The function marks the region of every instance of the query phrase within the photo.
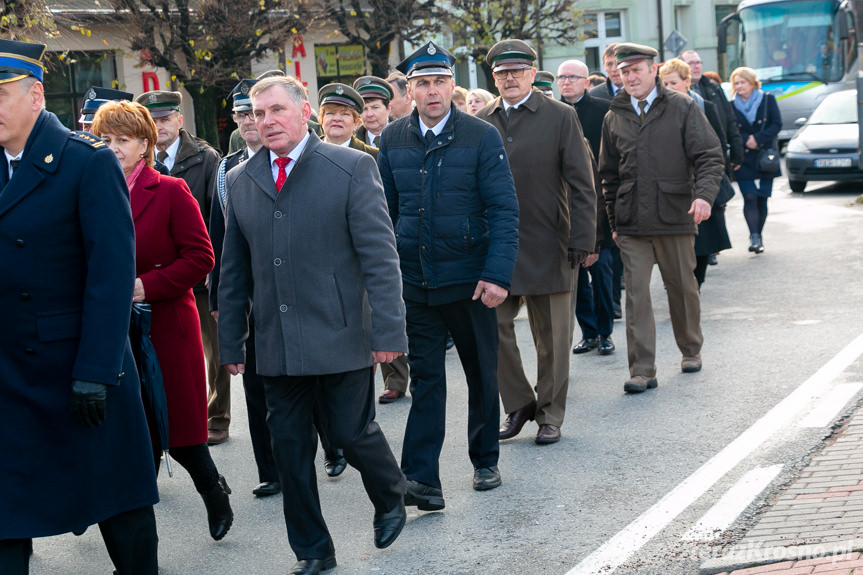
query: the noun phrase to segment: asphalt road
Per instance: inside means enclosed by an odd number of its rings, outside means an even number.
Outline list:
[[[616,354],[573,356],[567,412],[561,443],[549,446],[534,445],[535,423],[501,446],[502,487],[488,492],[473,492],[466,440],[466,386],[455,351],[448,353],[448,431],[441,462],[446,510],[430,514],[409,508],[408,523],[399,540],[389,550],[375,550],[372,538],[372,511],[357,472],[351,468],[338,480],[326,479],[320,462],[319,485],[325,513],[335,542],[339,565],[332,574],[550,574],[605,573],[651,575],[696,573],[700,563],[714,555],[748,525],[753,515],[794,472],[795,466],[829,434],[829,427],[800,428],[793,418],[769,432],[754,431],[734,442],[863,332],[859,288],[863,262],[863,206],[850,205],[862,190],[856,186],[811,186],[805,194],[791,194],[784,180],[777,180],[764,237],[766,252],[757,256],[747,252],[748,239],[739,195],[728,205],[728,225],[735,248],[719,255],[719,265],[710,267],[702,293],[705,369],[696,375],[679,373],[680,355],[674,343],[662,284],[656,271],[653,286],[657,331],[659,389],[637,396],[623,395],[622,386],[627,376],[624,324],[615,322]],[[176,464],[174,477],[160,476],[161,502],[157,507],[161,572],[166,575],[258,575],[286,573],[294,561],[284,528],[280,496],[258,500],[250,494],[257,481],[248,433],[241,384],[235,380],[230,441],[211,450],[219,468],[233,489],[234,527],[220,543],[209,539],[204,508],[186,473]],[[79,537],[68,535],[35,541],[32,575],[111,574],[112,567],[96,527]],[[779,474],[719,540],[684,541],[680,538],[750,469],[766,465],[783,465]],[[378,408],[378,419],[398,457],[410,399]],[[863,381],[863,362],[854,357],[844,373],[802,389],[803,403],[814,402],[839,383]],[[528,376],[535,372],[535,356],[525,316],[516,321]],[[731,465],[708,481],[687,483],[704,465],[730,453]],[[649,530],[626,531],[654,508]],[[854,407],[856,397],[838,411]]]

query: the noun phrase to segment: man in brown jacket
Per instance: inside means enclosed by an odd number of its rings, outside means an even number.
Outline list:
[[[505,40],[493,45],[486,59],[492,65],[496,85],[502,95],[476,115],[495,126],[502,135],[514,179],[520,208],[519,251],[509,296],[498,308],[499,351],[498,358],[499,391],[508,417],[500,429],[500,440],[517,436],[527,421],[535,419],[539,425],[536,444],[557,443],[564,417],[568,384],[573,323],[570,302],[578,265],[595,247],[596,195],[590,156],[575,110],[533,89],[536,52],[522,40]],[[514,331],[514,319],[518,312],[521,295],[525,300],[537,353],[537,394],[525,375]]]
[[[655,327],[650,291],[650,282],[654,261],[658,264],[666,288],[672,325],[677,344],[683,355],[681,368],[684,373],[698,372],[702,367],[701,350],[703,339],[700,326],[700,298],[694,274],[695,263],[694,242],[697,224],[709,217],[724,167],[724,156],[718,139],[697,104],[688,96],[666,89],[656,78],[657,65],[653,60],[658,51],[647,46],[625,43],[616,47],[615,54],[625,87],[613,100],[603,125],[599,164],[605,200],[613,235],[621,250],[626,288],[626,329],[630,378],[623,387],[627,393],[639,393],[657,386],[655,359]]]

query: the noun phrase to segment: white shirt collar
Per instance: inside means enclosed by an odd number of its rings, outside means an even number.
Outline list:
[[[285,171],[288,177],[289,177],[292,171],[308,142],[310,138],[310,132],[307,131],[306,135],[300,142],[300,143],[286,156],[292,160],[288,164]],[[269,150],[269,154],[271,166],[271,171],[273,176],[273,180],[275,183],[278,179],[279,168],[275,161],[279,156],[271,150]]]
[[[351,138],[346,139],[343,143],[337,145],[344,147],[350,147],[351,142]]]
[[[170,146],[165,150],[168,154],[163,163],[169,171],[171,171],[175,162],[177,153],[180,145],[180,136],[178,136]]]
[[[444,117],[433,127],[429,128],[429,127],[425,125],[421,117],[418,114],[419,121],[419,125],[421,133],[425,135],[429,129],[431,129],[435,136],[439,136],[449,119],[452,112],[451,108]]]
[[[647,105],[645,108],[645,114],[649,111],[652,105],[658,94],[657,88],[654,85],[654,87],[644,100],[647,101]],[[631,104],[636,113],[639,114],[639,108],[638,104],[639,100],[632,96],[630,96]]]
[[[247,160],[252,158],[255,155],[256,151],[247,146],[246,151]]]
[[[4,153],[6,157],[7,163],[8,174],[8,178],[11,179],[12,175],[12,171],[11,162],[13,160],[20,160],[23,154],[23,151],[16,156],[11,156],[4,148]]]
[[[527,96],[520,101],[513,105],[508,104],[505,100],[502,99],[504,106],[505,111],[508,115],[510,108],[514,108],[517,109],[529,99],[532,94],[532,90]]]

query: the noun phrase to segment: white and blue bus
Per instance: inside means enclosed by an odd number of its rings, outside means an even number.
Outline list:
[[[807,118],[828,93],[856,87],[857,73],[860,67],[857,51],[857,19],[863,0],[742,0],[734,13],[723,19],[718,28],[718,46],[720,66],[726,77],[735,67],[746,66],[755,70],[764,90],[775,95],[783,118],[783,126],[778,138],[783,141],[790,139],[798,127],[795,123],[798,118]]]

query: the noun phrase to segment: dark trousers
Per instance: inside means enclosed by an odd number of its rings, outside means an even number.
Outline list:
[[[217,486],[219,474],[211,455],[207,443],[202,444],[170,448],[169,456],[187,471],[192,479],[198,493],[207,493]],[[162,452],[158,447],[154,446],[154,459],[157,476],[159,472]]]
[[[593,339],[600,335],[605,336],[611,335],[613,328],[613,296],[612,255],[610,249],[601,249],[597,261],[588,268],[580,270],[578,276],[575,315],[584,339]]]
[[[116,515],[99,523],[99,527],[110,557],[119,575],[158,575],[158,560],[157,555],[158,539],[154,514],[152,505]],[[19,539],[0,541],[0,575],[29,575],[29,557],[32,551],[32,539]]]
[[[258,472],[259,482],[273,482],[278,481],[278,475],[272,450],[272,439],[267,423],[267,408],[263,380],[256,372],[256,352],[254,332],[254,326],[250,326],[249,336],[246,342],[246,355],[245,372],[242,377],[247,408],[249,428],[254,456]]]
[[[401,467],[407,478],[441,489],[439,459],[445,435],[446,397],[446,369],[445,362],[447,331],[451,334],[466,376],[468,388],[468,434],[469,456],[474,468],[497,466],[499,451],[498,439],[499,409],[497,374],[498,334],[496,310],[488,308],[479,301],[463,300],[436,306],[406,300],[412,403],[404,436]]]
[[[386,513],[402,502],[405,490],[405,481],[381,429],[375,421],[373,371],[370,367],[350,372],[313,376],[263,377],[269,416],[267,420],[273,439],[273,450],[280,480],[282,484],[284,512],[289,542],[298,559],[321,559],[334,555],[334,546],[321,512],[314,462],[317,445],[317,436],[313,422],[315,405],[319,404],[327,416],[327,433],[332,442],[342,448],[349,464],[360,472],[365,489],[377,513]]]

